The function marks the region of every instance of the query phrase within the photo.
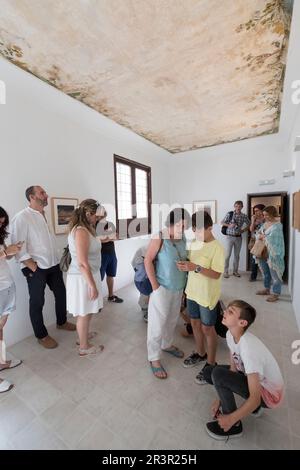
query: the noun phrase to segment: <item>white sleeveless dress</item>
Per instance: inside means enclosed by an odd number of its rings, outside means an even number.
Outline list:
[[[101,278],[100,274],[101,258],[101,242],[93,236],[83,227],[79,226],[74,228],[68,237],[69,248],[72,260],[67,275],[66,285],[67,301],[67,311],[74,316],[84,316],[88,314],[94,314],[99,312],[103,306],[103,299]],[[88,261],[99,295],[95,300],[90,300],[88,286],[87,282],[80,270],[78,262],[75,244],[75,230],[79,230],[79,229],[87,231],[90,237],[90,242],[88,254]]]

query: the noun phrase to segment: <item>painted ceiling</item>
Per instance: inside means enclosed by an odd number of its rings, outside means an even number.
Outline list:
[[[17,65],[120,124],[173,153],[235,141],[278,131],[281,97],[290,20],[281,0],[41,0],[0,0],[0,54]]]

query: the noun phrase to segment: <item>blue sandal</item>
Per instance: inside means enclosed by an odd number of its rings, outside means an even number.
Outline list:
[[[177,358],[183,358],[185,353],[178,348],[174,346],[169,349],[165,350],[164,348],[163,351],[168,353],[172,355]]]
[[[152,363],[153,362],[150,362],[150,366],[153,374],[156,378],[161,379],[165,379],[167,378],[167,374],[165,370],[162,366],[158,367],[153,366]],[[165,376],[160,376],[156,375],[158,372],[162,372],[166,374]]]

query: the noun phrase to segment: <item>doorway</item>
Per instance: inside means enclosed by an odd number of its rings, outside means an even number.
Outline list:
[[[280,220],[283,226],[283,230],[285,245],[285,270],[283,276],[283,281],[288,283],[289,251],[289,207],[288,192],[272,192],[270,193],[256,193],[248,194],[247,198],[248,216],[250,220],[253,213],[253,207],[258,204],[263,204],[266,206],[270,205],[275,206],[280,217]],[[247,270],[250,271],[250,253],[247,249]],[[248,242],[250,239],[250,231],[248,234]]]

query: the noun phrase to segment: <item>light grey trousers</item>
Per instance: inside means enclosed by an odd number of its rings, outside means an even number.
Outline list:
[[[225,261],[225,273],[228,273],[229,265],[230,258],[232,253],[232,249],[234,248],[233,272],[238,272],[240,254],[242,243],[242,236],[240,237],[227,236],[227,253]]]

